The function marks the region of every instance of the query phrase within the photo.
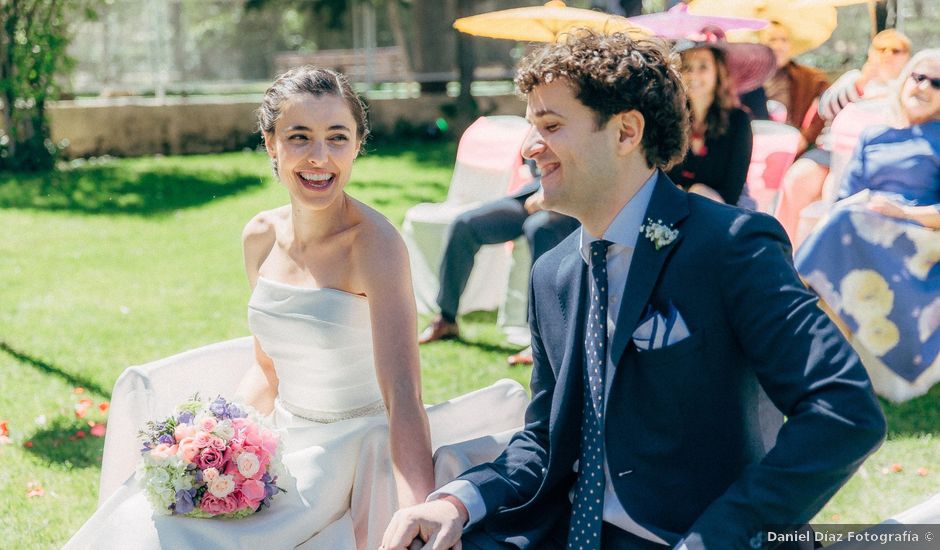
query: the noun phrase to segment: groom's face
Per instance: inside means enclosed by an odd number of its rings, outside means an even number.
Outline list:
[[[557,79],[553,82],[536,86],[527,94],[527,119],[534,125],[523,146],[523,156],[536,162],[541,173],[545,208],[573,216],[580,219],[594,208],[599,200],[603,200],[603,190],[606,183],[617,178],[617,126],[609,120],[598,129],[596,114],[576,97],[574,89],[566,79]]]

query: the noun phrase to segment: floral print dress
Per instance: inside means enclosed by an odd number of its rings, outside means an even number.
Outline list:
[[[866,207],[868,197],[873,193],[889,194],[896,200],[915,205],[940,205],[940,120],[902,129],[879,127],[864,131],[850,163],[840,193],[843,198],[797,252],[795,265],[807,284],[813,288],[852,333],[853,343],[862,356],[878,392],[897,402],[925,393],[940,377],[940,230],[928,229],[913,221],[889,217],[873,212]]]

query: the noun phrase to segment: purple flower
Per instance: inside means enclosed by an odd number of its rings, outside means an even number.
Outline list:
[[[265,498],[268,499],[276,495],[279,489],[276,485],[277,478],[275,477],[270,479],[270,481],[264,481],[264,477],[270,477],[266,472],[262,479],[262,480],[265,485]]]
[[[175,508],[175,513],[180,514],[186,514],[193,511],[194,507],[193,496],[188,490],[180,490],[176,493]]]
[[[182,411],[178,416],[178,422],[181,424],[190,424],[195,415],[189,411]]]
[[[175,439],[172,435],[164,434],[159,437],[158,442],[164,444],[168,445],[172,445],[176,443]]]
[[[209,405],[209,409],[212,414],[218,418],[224,419],[229,418],[227,407],[227,403],[224,398],[218,397]]]
[[[233,403],[229,403],[227,407],[227,413],[230,418],[243,418],[246,416],[244,412],[237,404]]]

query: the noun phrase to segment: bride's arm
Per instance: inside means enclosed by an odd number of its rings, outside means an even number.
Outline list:
[[[277,396],[278,380],[272,360],[261,348],[256,336],[253,343],[255,360],[241,380],[235,395],[235,400],[250,406],[263,415],[269,415],[273,409],[275,397]]]
[[[253,340],[254,361],[240,382],[234,399],[253,407],[260,413],[266,415],[272,411],[278,388],[278,380],[272,359],[263,350],[256,336]],[[245,227],[242,236],[245,267],[250,288],[254,289],[258,278],[261,265],[270,252],[274,242],[274,227],[270,220],[270,213],[262,212],[254,217]]]
[[[388,228],[380,227],[360,241],[363,246],[357,246],[356,270],[369,301],[377,378],[388,410],[390,450],[394,474],[397,486],[399,506],[404,507],[423,502],[433,489],[433,470],[428,419],[422,402],[419,354],[417,346],[417,319],[407,251],[399,234],[389,224]]]

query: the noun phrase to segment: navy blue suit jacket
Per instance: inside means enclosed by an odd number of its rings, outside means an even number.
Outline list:
[[[793,269],[789,242],[778,222],[766,215],[729,207],[680,190],[660,172],[646,216],[678,229],[678,239],[658,250],[641,234],[637,242],[610,348],[615,364],[606,413],[605,440],[608,464],[618,498],[632,518],[673,545],[683,538],[690,547],[750,548],[767,526],[807,523],[883,439],[886,424],[866,373],[855,354]],[[579,252],[579,231],[540,258],[533,269],[530,293],[530,321],[534,361],[531,383],[532,398],[524,428],[494,462],[471,469],[460,477],[479,487],[488,511],[481,526],[490,536],[520,548],[536,548],[553,527],[569,522],[573,464],[578,457],[587,268]],[[663,348],[640,352],[632,342],[632,334],[647,303],[667,312],[670,303],[678,309],[691,332],[688,338]],[[757,418],[759,385],[788,419],[778,434],[776,445],[765,454]]]

